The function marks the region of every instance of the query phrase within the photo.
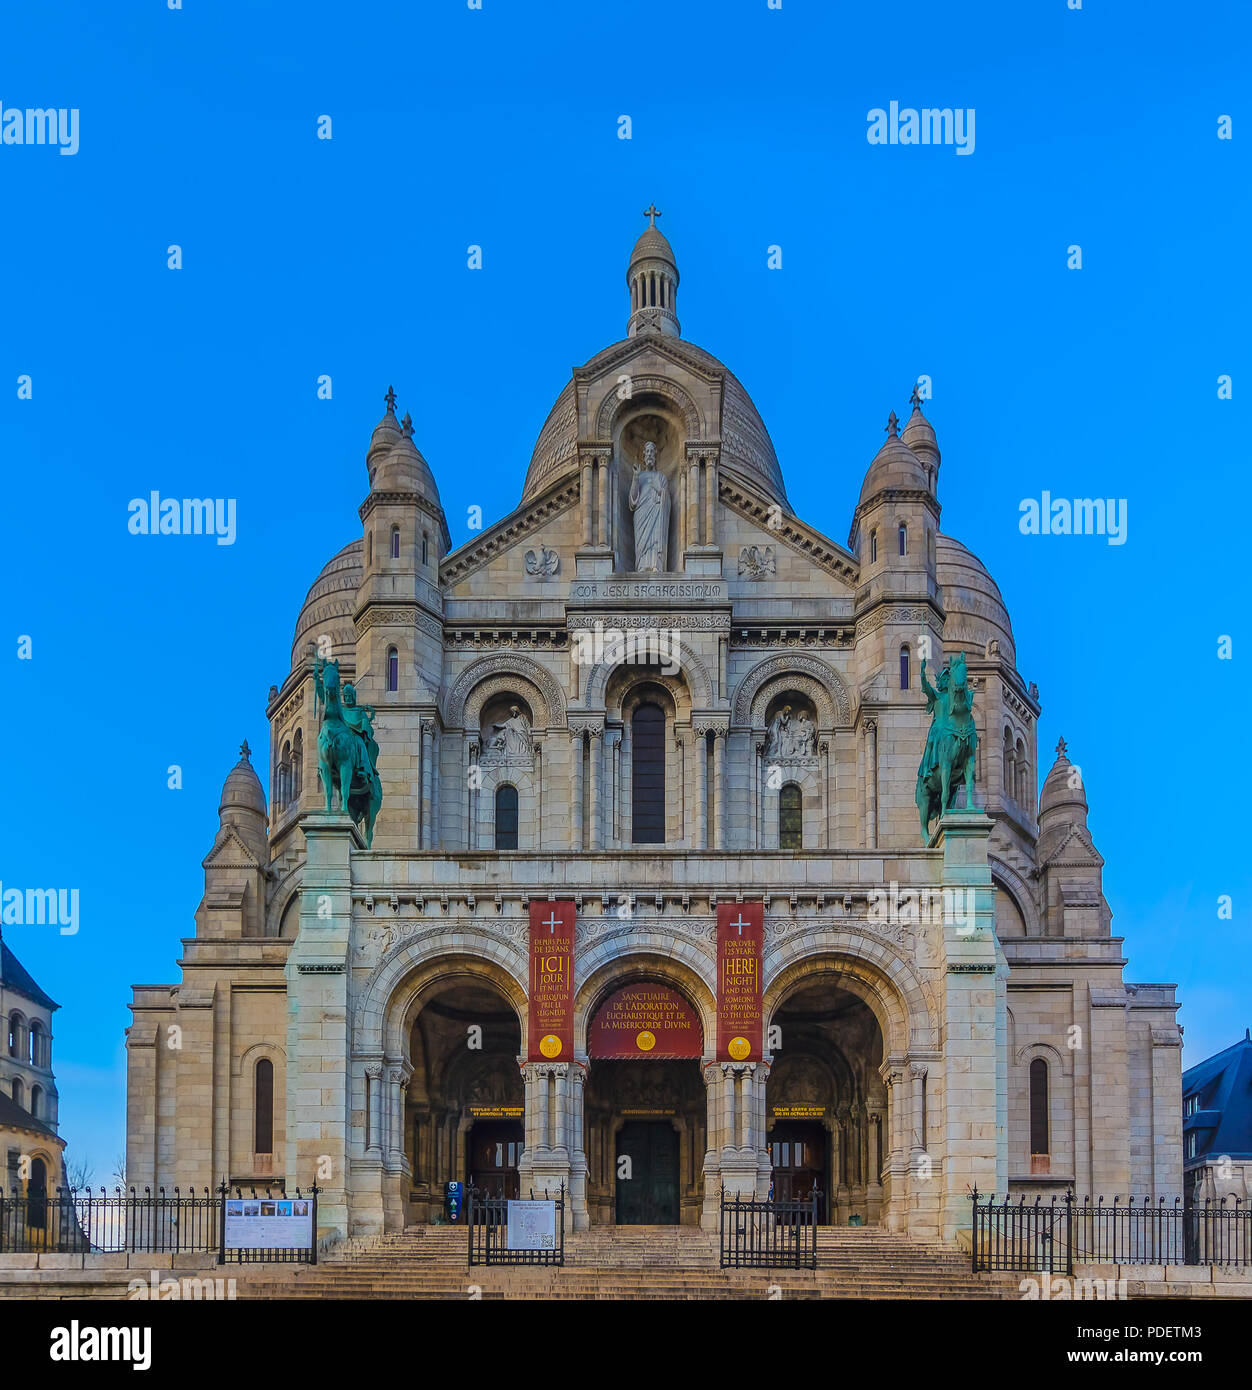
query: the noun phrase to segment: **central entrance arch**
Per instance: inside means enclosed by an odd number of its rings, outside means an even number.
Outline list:
[[[589,1219],[595,1224],[642,1225],[698,1224],[703,1200],[703,1157],[706,1145],[706,1097],[701,1069],[703,1031],[699,1010],[678,988],[662,979],[644,977],[607,990],[592,1011],[587,1033],[589,1065],[584,1104],[588,1171],[587,1202]]]

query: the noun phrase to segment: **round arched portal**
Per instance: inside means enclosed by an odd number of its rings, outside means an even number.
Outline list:
[[[802,980],[781,1001],[770,1018],[769,1038],[774,1061],[766,1086],[766,1127],[775,1196],[782,1198],[805,1196],[817,1187],[822,1220],[828,1224],[877,1223],[882,1209],[881,1171],[887,1122],[886,1092],[879,1071],[884,1056],[883,1037],[877,1017],[861,997],[826,980]]]
[[[680,987],[660,974],[634,972],[605,984],[587,1013],[586,1046],[590,1064],[584,1097],[588,1216],[592,1223],[626,1225],[699,1224],[703,1198],[703,1159],[706,1146],[706,1097],[701,1065],[705,1042],[700,1008]]]
[[[489,977],[477,974],[446,977],[429,984],[408,1009],[408,1053],[413,1072],[407,1090],[405,1145],[411,1169],[410,1219],[425,1223],[440,1218],[447,1182],[471,1182],[494,1195],[519,1196],[518,1166],[524,1146],[524,1086],[518,1062],[521,1045],[521,1025],[512,1000]]]

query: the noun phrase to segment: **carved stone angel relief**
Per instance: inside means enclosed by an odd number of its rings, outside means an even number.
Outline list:
[[[775,761],[812,758],[816,755],[816,728],[808,713],[804,709],[794,710],[791,705],[784,705],[775,716],[768,727],[766,745],[766,756]]]

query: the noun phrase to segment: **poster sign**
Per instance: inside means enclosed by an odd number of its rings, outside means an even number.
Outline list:
[[[531,1061],[570,1059],[573,1051],[573,959],[576,910],[574,900],[543,901],[529,903],[529,987],[528,1054]]]
[[[703,1048],[701,1023],[695,1008],[677,991],[660,983],[636,982],[621,988],[608,997],[597,1012],[589,1030],[588,1049],[590,1057],[602,1059],[672,1059],[701,1058]]]
[[[511,1250],[553,1250],[555,1246],[556,1226],[556,1205],[555,1201],[533,1200],[509,1200],[507,1206],[506,1249]]]
[[[762,1055],[762,1008],[761,975],[763,936],[763,903],[754,902],[738,904],[717,904],[717,989],[718,1023],[717,1056],[719,1061],[757,1061]]]
[[[225,1249],[312,1249],[314,1244],[312,1199],[252,1198],[243,1200],[230,1199],[226,1201],[225,1224]]]

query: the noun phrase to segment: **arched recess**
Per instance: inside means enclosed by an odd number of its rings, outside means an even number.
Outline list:
[[[852,943],[815,948],[809,939],[796,934],[796,939],[771,949],[768,944],[762,966],[764,979],[763,1018],[767,1030],[772,1016],[794,991],[822,976],[829,977],[830,983],[860,998],[875,1016],[883,1037],[884,1055],[907,1055],[913,1047],[930,1051],[938,1047],[938,1036],[931,1010],[920,983],[909,965],[897,956],[885,964],[860,956]]]
[[[638,412],[641,399],[649,395],[659,397],[681,415],[688,443],[715,435],[717,431],[706,431],[698,408],[693,398],[685,388],[669,378],[652,374],[638,375],[631,373],[631,390],[628,396],[622,397],[618,375],[626,369],[624,362],[619,362],[611,375],[607,376],[605,390],[596,413],[596,439],[606,447],[610,447],[620,415]]]
[[[794,689],[809,697],[818,713],[821,730],[852,726],[853,703],[846,685],[832,666],[816,657],[802,654],[767,657],[749,670],[736,687],[732,704],[732,726],[739,728],[764,728],[766,707],[774,695],[784,688]]]
[[[1043,933],[1041,920],[1033,891],[1021,873],[1005,860],[993,854],[988,855],[994,885],[998,893],[1006,893],[1025,925],[1026,937],[1040,937]]]
[[[527,1047],[527,958],[523,948],[461,923],[406,941],[390,960],[380,964],[367,983],[360,1000],[360,1021],[353,1054],[366,1057],[388,1056],[412,1063],[407,1054],[413,1021],[422,1006],[424,992],[434,983],[460,977],[494,984],[518,1015],[523,1056]]]
[[[656,981],[670,985],[683,995],[699,1012],[703,1037],[704,1057],[711,1057],[715,1053],[717,1020],[714,987],[714,964],[695,944],[676,939],[671,954],[662,956],[646,949],[634,950],[618,936],[602,940],[590,951],[578,957],[575,969],[574,1056],[586,1056],[589,1025],[599,1007],[610,994],[624,985],[638,981]]]
[[[674,681],[674,677],[656,675],[652,667],[645,665],[626,665],[621,662],[603,661],[594,667],[589,674],[584,688],[583,709],[599,711],[606,709],[606,696],[611,678],[619,671],[636,672],[669,687],[679,703],[676,692],[670,683]],[[686,686],[687,708],[708,709],[714,705],[713,682],[708,668],[689,646],[683,645],[678,656],[680,673]]]
[[[519,653],[498,653],[478,658],[460,674],[444,696],[441,707],[442,724],[448,729],[475,729],[479,727],[482,706],[488,700],[513,688],[524,694],[534,713],[535,728],[563,728],[566,723],[566,704],[562,688],[553,673],[532,659]]]

